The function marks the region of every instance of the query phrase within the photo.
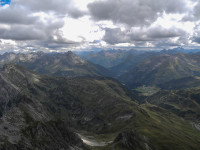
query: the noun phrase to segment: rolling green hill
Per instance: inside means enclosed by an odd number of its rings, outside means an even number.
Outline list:
[[[171,112],[188,120],[198,123],[200,122],[200,89],[199,87],[197,88],[193,88],[185,90],[175,90],[165,91],[161,91],[153,95],[146,100],[150,103],[158,106],[168,110]]]

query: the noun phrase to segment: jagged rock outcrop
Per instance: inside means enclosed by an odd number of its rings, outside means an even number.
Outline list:
[[[151,150],[151,149],[146,142],[144,138],[141,137],[137,134],[132,131],[128,132],[123,132],[118,135],[115,139],[113,143],[114,143],[113,145],[113,149],[115,150],[115,149],[132,150]]]

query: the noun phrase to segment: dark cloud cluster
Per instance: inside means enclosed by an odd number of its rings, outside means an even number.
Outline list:
[[[152,28],[140,30],[137,30],[131,29],[133,30],[126,30],[122,31],[120,28],[116,28],[112,29],[107,28],[105,33],[104,40],[105,41],[110,44],[127,43],[141,42],[154,41],[171,38],[175,37],[184,36],[185,33],[186,32],[181,29],[175,28],[177,27],[166,29],[160,26]]]
[[[115,23],[120,23],[125,24],[129,26],[140,26],[149,25],[153,22],[161,15],[165,12],[166,13],[180,13],[184,12],[187,8],[185,2],[182,0],[108,0],[104,1],[97,1],[88,5],[91,15],[94,20],[110,20],[114,22]]]
[[[24,7],[34,12],[51,12],[57,14],[68,14],[70,16],[77,18],[81,17],[86,13],[80,10],[75,7],[72,0],[40,0],[42,1],[34,0],[14,0],[13,5],[19,5]]]
[[[31,25],[35,23],[38,19],[39,21],[39,17],[34,16],[30,16],[31,11],[27,9],[18,7],[8,7],[4,8],[1,8],[0,11],[0,23],[11,24],[11,25],[14,24],[27,24],[25,25],[31,24]]]
[[[198,20],[200,20],[200,2],[199,0],[193,11],[191,13],[193,14],[190,14],[191,18],[193,17],[195,21]]]

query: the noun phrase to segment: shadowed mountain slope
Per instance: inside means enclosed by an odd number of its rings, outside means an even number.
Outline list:
[[[1,114],[0,121],[0,139],[1,143],[0,145],[0,149],[7,149],[11,150],[20,149],[52,149],[52,147],[55,149],[67,149],[72,150],[81,148],[85,148],[83,144],[79,137],[70,130],[68,129],[69,125],[64,122],[53,115],[46,107],[41,104],[41,102],[27,94],[24,89],[29,85],[36,81],[37,79],[36,75],[28,71],[21,67],[17,66],[7,65],[0,72],[0,86],[1,84],[0,93],[1,98],[0,101],[1,105],[0,110]]]

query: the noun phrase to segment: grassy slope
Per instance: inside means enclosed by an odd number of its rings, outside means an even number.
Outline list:
[[[141,106],[141,108],[145,110],[149,116],[150,117],[146,118],[142,115],[138,114],[137,118],[133,119],[126,125],[125,129],[121,129],[123,130],[130,131],[134,130],[140,135],[142,135],[142,140],[140,141],[147,143],[152,149],[167,150],[195,150],[199,149],[200,135],[200,133],[195,130],[197,129],[192,129],[190,124],[186,121],[167,111],[154,105],[146,104]],[[96,149],[109,149],[113,148],[113,144],[111,144],[104,148],[93,148]],[[118,145],[114,145],[115,149],[120,149],[121,145],[119,143]],[[128,149],[125,145],[124,149]]]
[[[200,94],[200,89],[198,88],[194,88],[185,90],[169,91],[161,91],[148,98],[147,101],[153,104],[157,105],[166,109],[180,116],[192,121],[196,122],[200,121],[200,100],[199,102]]]

